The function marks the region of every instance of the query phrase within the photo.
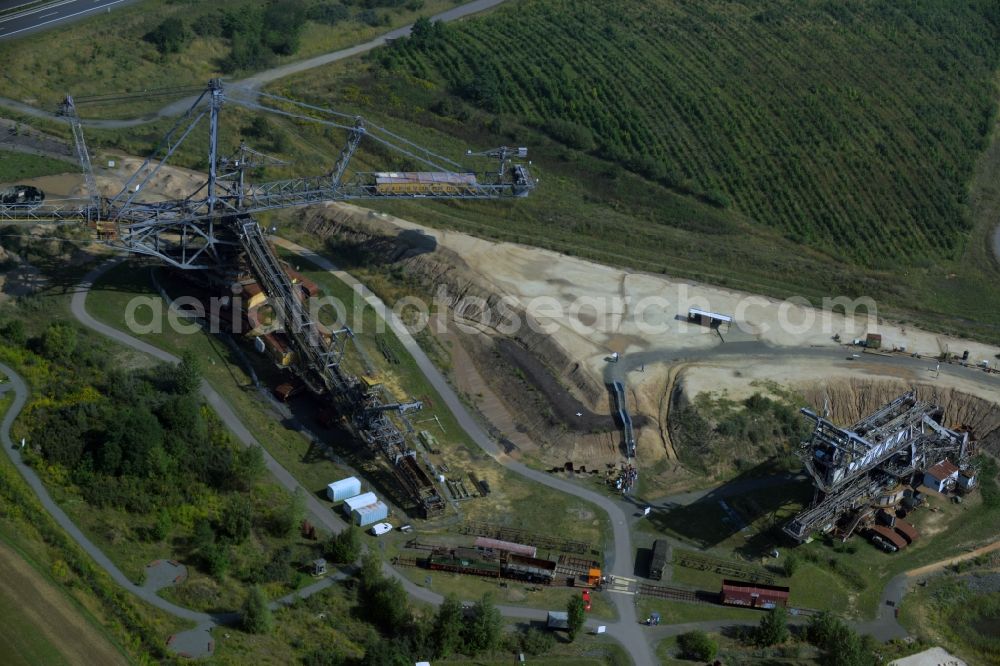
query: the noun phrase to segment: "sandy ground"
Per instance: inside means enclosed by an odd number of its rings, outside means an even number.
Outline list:
[[[116,650],[82,617],[80,613],[63,594],[45,580],[22,558],[5,544],[0,543],[0,565],[5,573],[0,578],[0,592],[13,598],[21,600],[20,612],[54,646],[70,664],[102,666],[127,663],[121,654]]]
[[[681,380],[685,394],[692,397],[704,392],[739,400],[744,399],[755,393],[770,394],[768,383],[791,387],[877,376],[884,379],[898,379],[907,384],[930,383],[943,388],[949,388],[981,397],[1000,403],[1000,384],[990,389],[957,375],[942,375],[936,379],[929,365],[926,371],[915,371],[908,368],[867,368],[862,361],[834,361],[813,358],[766,360],[751,357],[743,359],[727,358],[723,361],[701,363],[687,367],[682,374]],[[896,374],[887,374],[890,369]]]
[[[136,200],[145,201],[157,201],[184,197],[191,193],[206,180],[206,176],[198,172],[165,165],[149,183],[142,188]],[[112,197],[118,194],[128,180],[142,164],[144,159],[119,153],[102,151],[99,157],[93,161],[95,177],[102,195]],[[20,182],[38,187],[44,191],[47,199],[68,198],[78,198],[86,196],[86,190],[82,173],[68,173],[25,180]],[[115,167],[108,167],[109,161],[114,161]],[[134,182],[140,183],[146,172]]]
[[[934,334],[909,327],[890,324],[868,316],[863,308],[851,316],[722,288],[606,266],[546,250],[508,243],[496,243],[456,232],[436,230],[385,215],[378,217],[392,228],[418,230],[434,238],[441,247],[454,251],[477,273],[484,287],[509,299],[537,323],[551,328],[551,334],[569,357],[581,361],[598,383],[602,381],[605,358],[612,352],[626,354],[646,351],[706,348],[726,341],[759,340],[777,347],[838,347],[835,335],[848,342],[875,332],[883,336],[883,348],[904,348],[910,352],[932,355],[970,351],[970,361],[996,363],[1000,347]],[[719,332],[685,321],[688,309],[694,307],[734,316],[733,328]]]

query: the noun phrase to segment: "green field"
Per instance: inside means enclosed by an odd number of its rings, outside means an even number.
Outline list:
[[[41,176],[52,175],[75,171],[76,167],[68,162],[47,157],[9,151],[0,151],[0,183],[11,183]]]
[[[990,288],[1000,277],[1000,270],[985,248],[1000,206],[994,183],[1000,170],[1000,150],[988,150],[995,122],[998,18],[990,2],[866,3],[782,2],[761,13],[742,3],[684,3],[662,0],[618,6],[594,1],[529,0],[374,51],[361,62],[340,63],[271,85],[273,91],[363,115],[447,156],[501,144],[528,145],[541,184],[533,196],[515,203],[421,202],[379,205],[389,212],[434,226],[554,249],[608,263],[781,296],[873,296],[883,315],[965,335],[990,336],[1000,327],[1000,294]],[[357,167],[405,168],[408,161],[362,150]],[[312,146],[334,153],[338,142],[314,131]]]
[[[997,96],[992,78],[1000,57],[1000,13],[993,2],[971,2],[957,9],[952,2],[876,3],[780,2],[763,7],[733,2],[682,3],[666,0],[618,5],[592,1],[534,0],[434,36],[409,40],[381,54],[380,64],[391,73],[438,82],[470,103],[537,127],[567,147],[587,151],[723,209],[732,209],[752,221],[836,257],[874,265],[941,255],[954,259],[962,248],[968,223],[962,209],[975,158],[984,146]]]

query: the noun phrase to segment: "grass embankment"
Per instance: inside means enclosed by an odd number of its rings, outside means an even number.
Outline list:
[[[7,183],[13,183],[23,180],[43,176],[60,174],[76,170],[74,165],[68,162],[47,157],[34,155],[11,151],[0,150],[0,184]]]
[[[366,7],[308,0],[284,0],[285,10],[276,12],[288,25],[247,25],[243,23],[265,4],[249,0],[220,0],[209,4],[188,0],[147,0],[143,3],[115,9],[112,14],[98,14],[68,25],[0,44],[0,58],[5,64],[0,94],[44,108],[54,108],[68,91],[76,97],[114,93],[137,93],[189,86],[204,86],[210,78],[224,74],[235,79],[259,70],[360,44],[424,15],[436,13],[455,6],[454,0],[419,0],[393,7],[393,2],[367,2]],[[130,117],[153,111],[171,100],[170,96],[144,99],[141,95],[126,102],[82,108],[83,116]],[[179,28],[168,32],[159,49],[156,38],[144,38],[167,20],[179,21]],[[263,37],[278,49],[252,47],[268,29],[286,33]],[[243,30],[234,49],[231,30]],[[336,10],[322,15],[323,4]]]
[[[998,326],[997,266],[981,249],[984,231],[994,226],[996,160],[982,159],[996,115],[997,17],[988,2],[973,3],[958,10],[944,1],[901,7],[888,3],[835,9],[817,2],[786,2],[763,11],[729,3],[691,6],[665,0],[621,9],[604,3],[534,0],[376,51],[364,64],[344,63],[282,81],[274,90],[362,113],[446,155],[461,155],[466,148],[516,142],[530,147],[541,186],[531,198],[507,204],[424,202],[382,206],[401,217],[489,237],[548,247],[609,263],[773,294],[873,296],[885,314],[957,333],[984,335]],[[383,153],[358,164],[397,167]],[[972,312],[976,321],[959,325],[947,317]],[[507,49],[511,40],[530,46]]]

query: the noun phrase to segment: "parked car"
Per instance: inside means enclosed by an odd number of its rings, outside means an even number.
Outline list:
[[[391,524],[387,522],[377,523],[372,526],[370,530],[371,534],[375,536],[380,536],[389,532],[394,528]]]

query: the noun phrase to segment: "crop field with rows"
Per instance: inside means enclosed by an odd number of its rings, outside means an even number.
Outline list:
[[[572,0],[526,0],[485,18],[400,42],[382,55],[382,66],[441,86],[479,108],[519,119],[570,147],[592,153],[679,192],[739,213],[795,242],[812,245],[839,258],[870,266],[929,257],[955,258],[963,248],[970,223],[965,208],[967,182],[990,129],[996,101],[995,71],[1000,57],[1000,10],[994,2],[927,0],[902,3],[793,0],[776,3],[657,0],[623,3]]]

